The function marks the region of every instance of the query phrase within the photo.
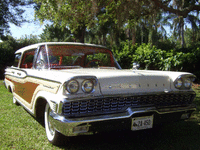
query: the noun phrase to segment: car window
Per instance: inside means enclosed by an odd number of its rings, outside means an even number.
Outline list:
[[[45,46],[41,46],[36,60],[36,69],[47,69],[48,67],[48,61],[47,54]]]
[[[32,68],[33,64],[33,60],[36,49],[34,49],[24,52],[22,59],[20,68]]]
[[[95,67],[102,66],[107,67],[111,66],[111,62],[110,55],[109,53],[94,53],[92,54],[86,55],[85,64],[86,67]]]
[[[66,56],[60,55],[62,56],[56,56],[50,55],[49,57],[49,61],[51,65],[58,65],[69,66],[73,66],[75,61],[77,61],[78,57],[79,56]],[[78,63],[77,65],[79,65]]]
[[[18,67],[20,59],[21,59],[21,53],[17,53],[19,54],[15,54],[15,60],[13,65],[14,67]]]
[[[107,49],[103,48],[86,46],[68,45],[48,45],[48,49],[49,63],[50,68],[56,69],[57,68],[59,69],[83,67],[84,68],[95,67],[115,67],[115,62],[112,55],[111,51]]]

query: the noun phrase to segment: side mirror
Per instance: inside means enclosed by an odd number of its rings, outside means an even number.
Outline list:
[[[40,70],[45,68],[45,64],[44,60],[38,60],[36,63],[36,69],[39,69]]]
[[[139,69],[140,65],[139,63],[135,62],[134,61],[132,69],[136,70]]]

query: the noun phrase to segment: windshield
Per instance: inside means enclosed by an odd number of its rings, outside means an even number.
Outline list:
[[[86,68],[98,68],[102,67],[105,68],[107,67],[120,68],[116,61],[114,59],[112,54],[110,50],[103,48],[89,46],[61,45],[48,45],[47,48],[48,52],[48,56],[49,60],[48,59],[49,67],[52,69],[63,69],[68,68],[66,69],[75,68],[81,68],[79,67]]]

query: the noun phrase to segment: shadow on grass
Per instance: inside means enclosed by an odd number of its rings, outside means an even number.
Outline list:
[[[133,132],[129,131],[119,131],[104,133],[88,136],[84,136],[72,137],[67,140],[64,146],[59,148],[66,149],[104,149],[102,150],[109,149],[121,150],[124,149],[141,149],[145,150],[147,149],[151,150],[152,149],[157,150],[155,149],[161,150],[159,149],[167,150],[171,149],[172,150],[191,150],[195,149],[196,150],[200,149],[200,127],[197,121],[183,121],[179,122],[173,123],[152,129],[148,130],[138,131]]]
[[[79,150],[108,150],[112,149],[117,150],[123,150],[123,149],[127,150],[131,149],[132,150],[171,150],[200,150],[200,115],[197,109],[194,113],[189,120],[166,124],[156,127],[152,129],[137,131],[126,131],[128,130],[120,131],[114,131],[105,133],[101,133],[87,136],[67,137],[63,146],[59,146],[58,148],[63,149],[70,150],[74,149]],[[39,120],[35,118],[31,115],[35,119],[36,119],[39,124],[44,127],[43,120]]]

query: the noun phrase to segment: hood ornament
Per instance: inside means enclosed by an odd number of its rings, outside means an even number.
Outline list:
[[[135,62],[134,61],[132,69],[137,70],[139,69],[140,65],[139,63]]]

